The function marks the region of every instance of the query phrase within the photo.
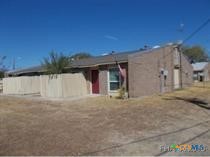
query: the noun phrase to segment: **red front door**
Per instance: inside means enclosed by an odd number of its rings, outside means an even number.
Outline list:
[[[92,81],[92,93],[95,94],[99,94],[99,74],[98,70],[93,70],[91,71]]]

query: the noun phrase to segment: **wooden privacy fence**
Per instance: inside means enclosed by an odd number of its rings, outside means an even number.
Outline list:
[[[31,77],[27,76],[23,76],[21,77],[14,77],[4,78],[3,81],[3,93],[6,94],[39,94],[40,92],[40,80],[39,76],[35,76]]]
[[[64,74],[54,75],[48,76],[50,75],[34,76],[29,77],[27,76],[16,77],[4,78],[3,81],[3,93],[6,94],[39,94],[44,97],[61,98],[79,96],[83,96],[88,94],[87,83],[83,73],[76,73],[74,74]]]
[[[83,96],[88,94],[87,85],[87,83],[83,73],[76,73],[74,74],[63,74],[50,76],[48,75],[44,75],[40,76],[40,92],[41,96],[45,97],[60,98],[70,97],[79,96]]]

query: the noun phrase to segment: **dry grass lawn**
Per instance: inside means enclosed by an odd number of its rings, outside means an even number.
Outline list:
[[[0,155],[158,155],[160,152],[160,144],[167,144],[187,142],[199,142],[210,146],[209,140],[210,136],[209,129],[210,111],[186,100],[192,98],[196,98],[210,102],[210,83],[207,83],[204,89],[202,84],[197,84],[195,87],[166,94],[162,96],[153,96],[140,99],[118,100],[105,97],[88,98],[72,101],[50,101],[39,99],[11,97],[12,96],[0,96]],[[210,155],[208,151],[205,155]]]

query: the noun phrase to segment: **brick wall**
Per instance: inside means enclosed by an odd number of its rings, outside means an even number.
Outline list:
[[[111,94],[112,93],[108,93],[108,71],[109,67],[113,67],[113,66],[117,68],[119,67],[115,64],[111,64],[113,65],[107,65],[99,66],[99,93],[103,95]],[[128,72],[128,65],[127,63],[124,63],[120,64],[122,69],[126,69],[126,75]],[[126,87],[127,90],[128,86],[128,79],[127,76],[122,85],[122,86]]]
[[[129,96],[132,97],[137,97],[155,94],[162,92],[168,92],[173,90],[173,69],[174,65],[173,60],[173,52],[172,54],[173,48],[171,47],[165,47],[163,48],[157,49],[153,51],[144,53],[137,53],[129,56],[128,61],[129,91]],[[161,69],[164,69],[168,71],[168,74],[166,79],[162,76],[160,74]]]
[[[123,70],[125,70],[126,74],[126,78],[125,76],[122,86],[126,88],[127,91],[128,89],[128,63],[124,63],[120,64],[120,65]]]
[[[174,73],[175,65],[176,65],[179,71],[178,77],[180,77],[179,83],[181,86],[181,80],[182,82],[183,87],[188,87],[192,85],[193,81],[193,68],[192,66],[184,55],[182,53],[182,69],[180,72],[180,64],[177,65],[177,63],[180,63],[179,56],[179,52],[177,48],[173,46],[167,46],[162,48],[156,49],[152,51],[143,53],[138,53],[130,55],[128,61],[129,88],[129,96],[132,97],[137,97],[151,95],[159,93],[170,92],[174,90],[175,89],[174,84],[175,80],[174,79]],[[167,75],[167,77],[161,74],[161,70],[162,70],[166,71]],[[178,55],[178,56],[175,56],[175,54]]]
[[[204,76],[204,81],[210,81],[210,63],[208,63],[205,67],[203,72],[205,77]]]
[[[186,56],[185,57],[182,53],[182,80],[183,88],[191,86],[193,83],[193,68],[192,66],[187,59]]]

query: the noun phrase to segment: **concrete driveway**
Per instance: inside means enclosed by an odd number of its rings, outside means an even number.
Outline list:
[[[201,144],[210,149],[210,110],[201,107],[189,100],[195,98],[210,102],[210,88],[195,87],[182,91],[180,91],[162,96],[153,96],[141,99],[119,100],[105,97],[87,98],[79,100],[67,101],[52,101],[35,99],[20,97],[14,97],[0,96],[0,155],[181,155],[210,155],[210,151],[200,152],[165,152],[160,150],[161,146],[175,144]]]

